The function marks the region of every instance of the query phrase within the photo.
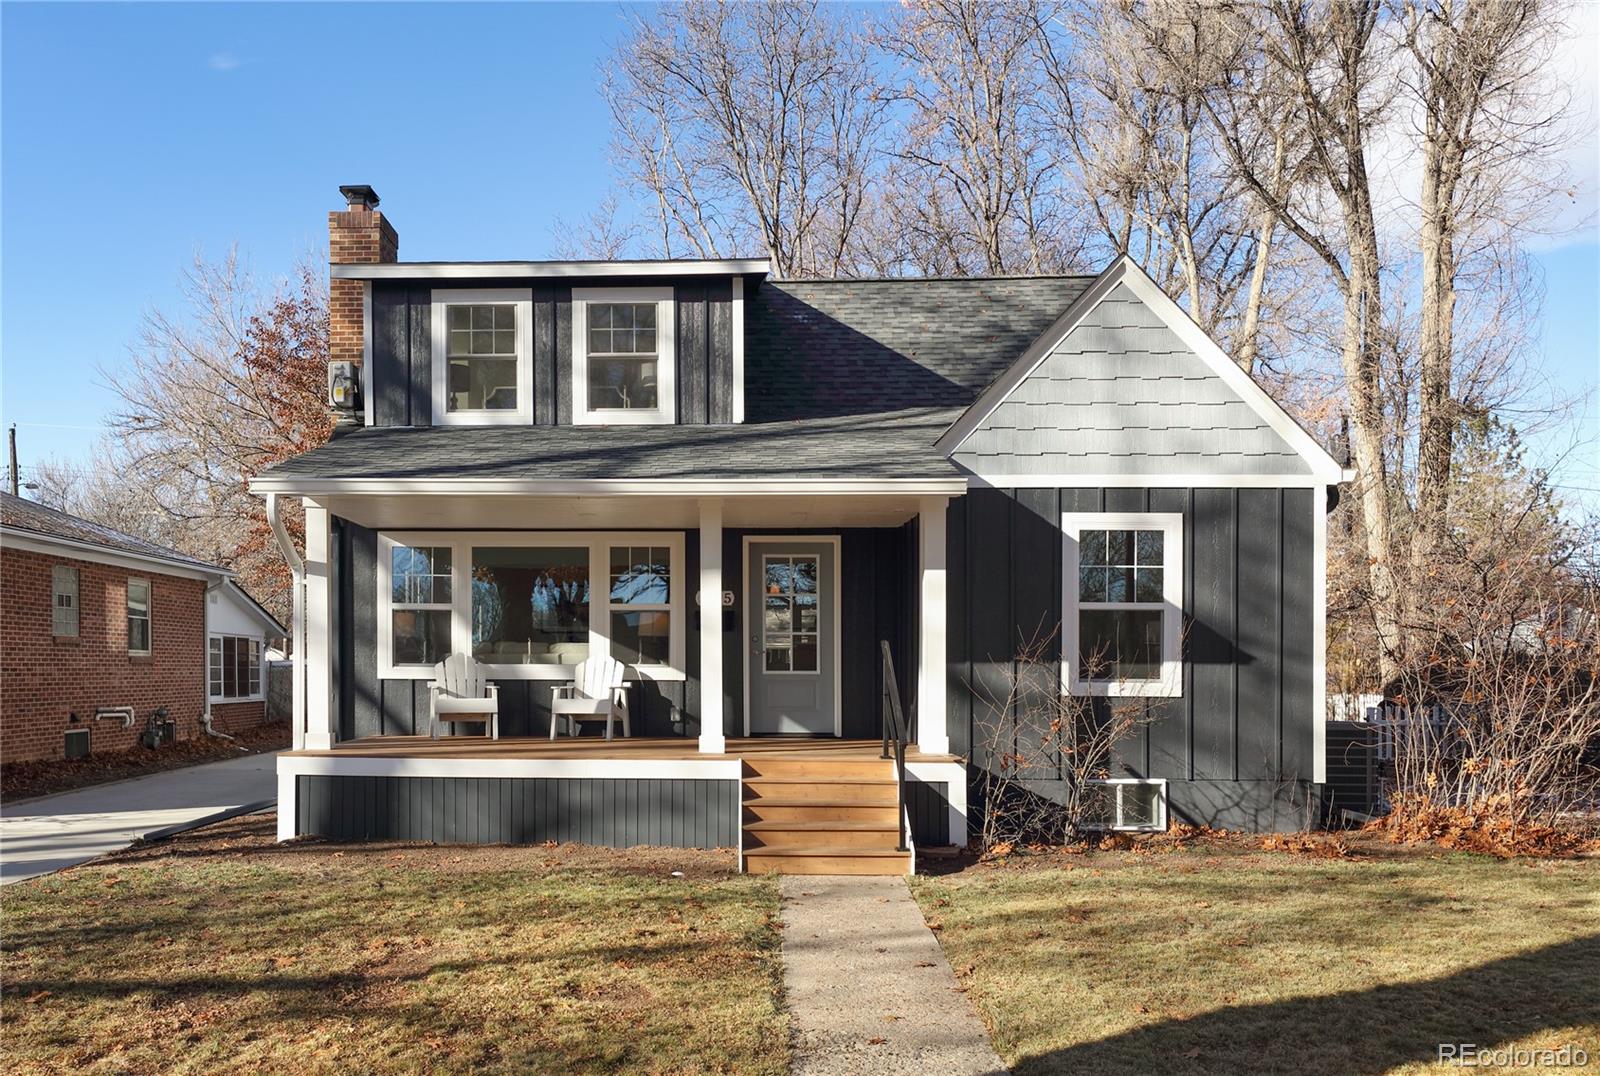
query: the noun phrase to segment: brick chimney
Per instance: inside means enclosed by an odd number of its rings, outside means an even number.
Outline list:
[[[339,188],[347,203],[346,210],[330,212],[328,216],[330,264],[396,262],[398,254],[398,237],[394,228],[377,209],[380,200],[372,187],[365,185],[346,185]],[[359,366],[363,358],[363,311],[365,282],[334,279],[330,283],[330,362],[352,362]],[[353,418],[359,423],[358,412]]]

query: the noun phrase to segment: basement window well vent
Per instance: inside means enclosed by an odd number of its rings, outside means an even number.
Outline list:
[[[1085,792],[1084,829],[1131,831],[1164,831],[1168,824],[1166,781],[1135,778],[1113,778],[1088,782]]]
[[[91,751],[90,729],[75,729],[66,731],[64,735],[64,757],[68,759],[87,757]]]

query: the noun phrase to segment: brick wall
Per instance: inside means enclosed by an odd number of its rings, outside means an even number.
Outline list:
[[[398,238],[395,230],[378,210],[351,209],[328,214],[330,262],[336,264],[395,262],[398,255]],[[363,283],[358,280],[330,280],[330,360],[361,363],[363,355]]]
[[[212,703],[213,727],[220,732],[234,733],[263,724],[266,720],[266,700],[249,702],[216,702]]]
[[[93,752],[115,750],[135,745],[152,711],[165,706],[181,740],[197,736],[204,702],[204,582],[8,548],[0,552],[0,759],[7,761],[62,757],[64,731],[89,727]],[[64,562],[79,570],[79,635],[75,638],[52,638],[51,567]],[[130,576],[151,582],[151,656],[132,656],[127,653],[126,584]],[[131,704],[138,715],[133,728],[125,730],[117,717],[94,721],[95,708]]]

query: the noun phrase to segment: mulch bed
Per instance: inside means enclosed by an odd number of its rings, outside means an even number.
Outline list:
[[[241,756],[284,749],[290,745],[290,731],[286,722],[262,725],[242,732],[232,741],[202,736],[154,749],[135,747],[120,751],[96,753],[83,758],[25,761],[0,764],[0,797],[9,802]]]

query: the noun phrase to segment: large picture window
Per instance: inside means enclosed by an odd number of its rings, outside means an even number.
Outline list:
[[[570,665],[583,661],[589,654],[590,604],[590,568],[588,547],[473,547],[471,553],[472,653],[478,660],[491,664],[544,665]]]
[[[629,678],[683,680],[685,652],[684,538],[682,532],[418,532],[380,535],[379,676],[416,679],[431,676],[431,666],[451,653],[469,653],[501,679],[567,679],[574,666],[594,654],[611,654],[627,665]]]
[[[210,636],[209,641],[209,695],[215,699],[230,700],[253,699],[261,697],[261,643],[259,639],[235,636]]]
[[[1171,513],[1128,514],[1068,514],[1062,518],[1065,549],[1063,587],[1065,679],[1067,689],[1076,694],[1175,696],[1181,694],[1182,516]]]
[[[575,423],[669,423],[675,420],[675,394],[674,301],[672,288],[612,288],[604,289],[573,289],[573,394]]]
[[[437,425],[466,424],[529,423],[532,419],[531,291],[527,289],[436,289],[432,294],[432,422]]]

